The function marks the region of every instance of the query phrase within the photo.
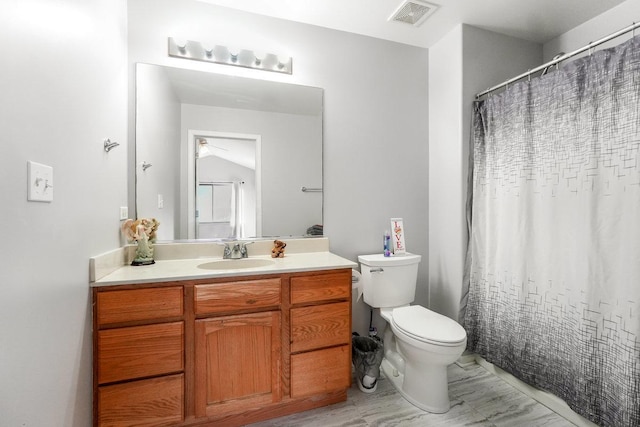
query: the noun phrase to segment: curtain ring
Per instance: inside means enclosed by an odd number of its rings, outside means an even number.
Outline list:
[[[531,69],[528,69],[528,81],[531,82]]]
[[[593,42],[589,42],[589,56],[591,56],[593,52],[592,50],[592,46],[591,46]]]
[[[635,38],[636,23],[634,21],[632,24],[633,28],[632,29],[632,38]]]

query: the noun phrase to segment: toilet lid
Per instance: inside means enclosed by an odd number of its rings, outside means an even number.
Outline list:
[[[466,339],[466,333],[463,327],[452,319],[417,305],[401,307],[393,309],[393,322],[398,329],[415,339],[426,342],[433,342],[452,345],[462,342]]]

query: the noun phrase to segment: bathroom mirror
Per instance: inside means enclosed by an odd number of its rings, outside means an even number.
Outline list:
[[[136,65],[135,179],[137,217],[153,217],[159,220],[158,241],[204,239],[252,238],[321,235],[322,229],[322,156],[323,89],[319,88],[140,63]]]

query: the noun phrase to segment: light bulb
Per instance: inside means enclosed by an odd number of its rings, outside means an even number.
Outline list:
[[[278,55],[278,63],[277,65],[278,69],[284,69],[287,64],[289,63],[290,59],[290,57],[286,56]]]
[[[187,41],[183,39],[175,38],[174,37],[174,41],[178,50],[181,54],[185,54],[187,49]]]
[[[266,55],[265,53],[260,51],[256,51],[255,53],[254,51],[254,62],[255,66],[260,66],[262,63]]]
[[[235,63],[238,61],[239,49],[230,47],[229,49],[230,61],[234,63]]]

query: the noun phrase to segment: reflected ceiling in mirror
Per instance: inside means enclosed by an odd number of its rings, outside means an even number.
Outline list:
[[[238,184],[232,185],[232,194],[219,199],[233,206],[210,206],[213,212],[231,210],[229,230],[216,238],[250,238],[319,235],[322,229],[322,192],[303,192],[302,188],[322,188],[322,136],[323,90],[318,88],[148,64],[136,64],[136,165],[135,169],[137,217],[155,217],[161,222],[157,240],[165,241],[195,239],[197,235],[198,213],[197,194],[200,181],[208,183],[246,183],[255,174],[253,194]],[[217,149],[231,150],[235,139],[239,147],[245,145],[247,140],[258,141],[258,148],[253,151],[255,158],[248,162],[233,161],[234,155],[222,156],[216,161],[199,162],[197,152],[204,138],[208,141],[221,136],[226,140]],[[249,209],[257,209],[250,215],[234,215]],[[207,218],[228,218],[230,215],[208,215]],[[242,230],[254,230],[255,235],[240,234]],[[245,193],[251,193],[254,200],[244,201]],[[256,224],[242,224],[243,218],[249,218]],[[206,225],[225,229],[216,223]]]

